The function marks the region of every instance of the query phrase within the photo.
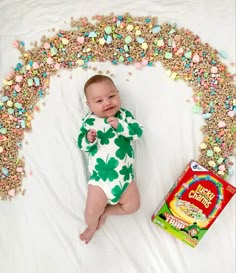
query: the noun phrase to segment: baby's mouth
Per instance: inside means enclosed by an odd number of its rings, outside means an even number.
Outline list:
[[[108,111],[113,110],[114,107],[108,107],[110,108],[106,108],[105,111]]]

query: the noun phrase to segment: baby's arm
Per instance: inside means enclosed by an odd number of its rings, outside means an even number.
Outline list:
[[[135,140],[141,137],[143,132],[143,126],[136,120],[135,120],[133,116],[129,111],[125,110],[125,118],[121,119],[119,117],[116,130],[118,134],[130,139]]]
[[[78,147],[82,150],[88,152],[90,152],[96,145],[97,144],[96,131],[92,129],[91,130],[87,130],[85,127],[85,124],[83,124],[80,129],[80,132],[78,138]]]

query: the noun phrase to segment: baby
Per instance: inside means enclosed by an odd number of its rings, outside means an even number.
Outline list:
[[[121,102],[119,93],[111,78],[103,75],[95,75],[86,82],[84,88],[87,104],[91,111],[84,117],[78,138],[78,145],[81,150],[88,152],[89,158],[88,166],[90,174],[85,212],[85,221],[88,227],[80,235],[80,239],[88,244],[95,232],[105,221],[106,217],[110,215],[121,215],[130,214],[138,210],[140,205],[140,198],[137,186],[134,180],[134,156],[133,141],[141,137],[143,132],[142,127],[128,110],[121,108]]]

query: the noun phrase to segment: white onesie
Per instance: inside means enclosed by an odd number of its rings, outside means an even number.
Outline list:
[[[88,184],[100,187],[106,195],[108,200],[108,204],[114,205],[119,202],[121,196],[129,184],[133,181],[134,177],[133,169],[134,165],[134,156],[133,141],[141,137],[143,132],[142,126],[137,122],[129,111],[121,108],[116,115],[119,120],[117,129],[115,129],[107,122],[106,118],[100,118],[92,113],[88,113],[83,119],[83,121],[78,138],[78,145],[81,150],[89,153],[89,168],[90,176]],[[87,139],[87,134],[90,129],[96,130],[96,140],[91,144]]]

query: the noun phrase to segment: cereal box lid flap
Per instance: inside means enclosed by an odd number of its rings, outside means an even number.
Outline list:
[[[196,162],[192,160],[190,163],[190,166],[192,170],[196,172],[197,171],[201,172],[202,171],[208,171],[208,170]]]

